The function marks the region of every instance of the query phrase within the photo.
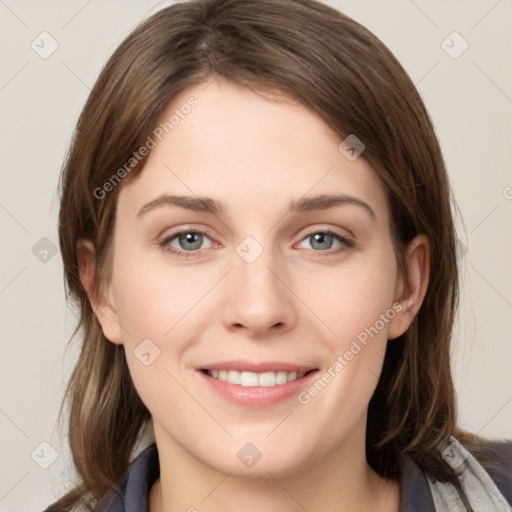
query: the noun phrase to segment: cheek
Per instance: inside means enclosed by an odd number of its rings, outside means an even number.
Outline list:
[[[190,274],[175,268],[164,271],[155,267],[151,268],[146,264],[143,271],[134,273],[133,269],[142,267],[135,265],[128,270],[116,288],[116,307],[119,319],[123,326],[123,341],[127,362],[134,385],[139,395],[152,414],[172,409],[174,414],[185,415],[190,413],[190,402],[178,383],[184,381],[181,373],[184,353],[193,342],[206,319],[204,314],[204,306],[209,302],[201,299],[211,286],[212,277],[211,272],[206,276],[197,275],[192,286]]]
[[[315,287],[303,288],[307,298],[305,301],[318,315],[329,329],[323,329],[328,334],[323,337],[330,353],[328,364],[320,374],[317,381],[299,397],[302,404],[316,403],[321,410],[350,412],[349,417],[356,418],[363,414],[377,384],[388,341],[387,334],[389,322],[396,316],[397,310],[393,306],[396,277],[396,267],[393,254],[388,251],[347,268],[331,269],[328,275],[317,277]],[[342,413],[323,419],[330,422],[331,426],[340,430],[346,429],[347,415]]]
[[[115,282],[115,294],[116,310],[120,320],[125,328],[124,341],[130,344],[137,343],[146,338],[165,341],[173,336],[175,328],[195,315],[198,307],[209,290],[217,280],[214,270],[206,266],[191,266],[168,264],[161,255],[153,255],[149,258],[141,252],[134,250],[124,258],[119,258],[116,262],[117,278]]]
[[[380,340],[387,340],[387,328],[389,320],[395,316],[393,304],[397,271],[393,253],[389,250],[377,253],[371,257],[362,257],[346,266],[325,268],[316,273],[314,282],[306,275],[297,286],[301,288],[304,302],[325,324],[325,332],[330,332],[331,336],[325,336],[332,350],[337,353],[348,349],[352,340],[357,338],[364,339],[364,335],[369,329]],[[377,336],[374,327],[379,331]]]
[[[184,355],[189,347],[200,338],[218,313],[219,304],[214,303],[213,294],[209,294],[219,280],[218,272],[207,265],[192,266],[169,264],[161,256],[152,260],[143,254],[134,251],[125,253],[126,257],[115,260],[114,290],[116,310],[120,322],[127,361],[134,384],[139,394],[150,410],[154,410],[154,404],[161,404],[170,396],[181,396],[182,392],[173,375],[182,380],[179,376],[185,363]],[[168,388],[166,393],[161,392],[164,386]]]

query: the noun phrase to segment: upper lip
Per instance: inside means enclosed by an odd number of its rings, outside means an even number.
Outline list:
[[[197,368],[199,370],[235,370],[241,372],[245,371],[250,372],[259,373],[283,371],[290,372],[306,372],[317,369],[312,366],[281,361],[265,361],[257,362],[242,360],[231,360],[203,365]]]

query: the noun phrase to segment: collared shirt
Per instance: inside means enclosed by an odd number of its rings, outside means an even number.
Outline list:
[[[115,489],[105,496],[96,510],[100,512],[148,512],[149,494],[152,486],[159,477],[159,461],[156,445],[152,444],[142,451],[129,466],[124,476]],[[428,482],[422,470],[413,461],[410,457],[404,456],[403,461],[401,486],[402,492],[402,500],[400,512],[436,512],[435,506]],[[486,469],[496,485],[507,501],[512,505],[512,441],[496,443],[490,443],[487,449],[493,456],[492,465]]]

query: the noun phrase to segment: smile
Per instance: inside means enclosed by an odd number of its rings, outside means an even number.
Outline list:
[[[248,387],[272,387],[282,385],[303,378],[308,372],[300,371],[302,372],[293,371],[289,372],[283,371],[271,371],[260,373],[246,371],[228,370],[203,370],[209,377],[233,384]]]

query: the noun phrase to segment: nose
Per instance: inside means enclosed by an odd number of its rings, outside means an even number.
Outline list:
[[[284,262],[278,262],[271,250],[266,250],[254,261],[248,262],[236,255],[234,268],[230,275],[229,295],[224,309],[223,320],[227,329],[233,331],[244,332],[248,335],[257,338],[267,338],[293,329],[297,321],[296,297],[287,281],[289,281]]]

